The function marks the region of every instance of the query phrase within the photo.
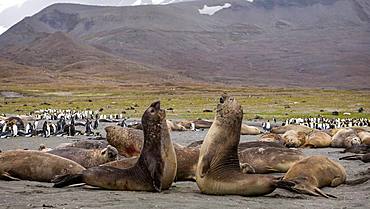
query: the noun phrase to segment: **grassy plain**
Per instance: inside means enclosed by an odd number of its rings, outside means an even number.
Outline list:
[[[160,85],[117,85],[113,87],[109,85],[97,84],[92,85],[77,83],[71,83],[67,85],[62,85],[52,84],[12,84],[0,86],[0,113],[13,114],[26,114],[34,110],[52,108],[60,109],[97,110],[103,108],[103,114],[122,113],[129,117],[139,118],[146,107],[154,100],[161,100],[163,108],[168,109],[167,114],[168,118],[187,119],[193,119],[197,118],[210,119],[214,117],[214,113],[204,112],[204,110],[214,110],[219,97],[224,92],[234,95],[242,105],[245,113],[244,119],[253,119],[258,116],[267,119],[275,118],[282,119],[293,117],[301,117],[322,115],[328,117],[337,117],[332,115],[332,111],[339,111],[342,118],[345,111],[351,113],[351,117],[365,117],[370,118],[370,91],[348,90],[335,90],[284,88],[229,87],[228,86],[190,85],[183,86],[170,84]],[[4,97],[4,92],[19,92],[24,97]],[[362,113],[357,113],[360,107],[366,110]]]

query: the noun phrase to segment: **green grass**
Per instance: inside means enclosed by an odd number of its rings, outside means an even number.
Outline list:
[[[53,85],[12,85],[0,87],[0,91],[14,91],[26,96],[21,98],[8,98],[0,97],[0,113],[15,114],[26,114],[35,110],[48,108],[84,110],[88,108],[92,110],[104,109],[103,113],[108,114],[126,112],[125,116],[138,118],[152,101],[161,100],[163,109],[173,108],[175,111],[167,111],[167,116],[171,118],[192,119],[197,118],[210,119],[214,118],[214,113],[203,113],[204,108],[214,110],[220,96],[224,91],[235,96],[242,105],[245,113],[244,119],[252,119],[258,116],[267,119],[275,118],[282,119],[293,117],[302,117],[322,115],[326,117],[338,117],[330,115],[333,110],[352,113],[351,117],[370,117],[370,91],[333,90],[311,89],[256,88],[234,88],[222,86],[174,86],[170,85],[164,86],[120,86],[110,87],[99,85],[92,86],[81,84],[66,85],[62,87]],[[365,109],[364,113],[356,112],[361,106]],[[134,110],[125,110],[132,106],[139,106]],[[43,104],[48,102],[50,105]]]

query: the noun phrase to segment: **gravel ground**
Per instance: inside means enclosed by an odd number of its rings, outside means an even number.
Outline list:
[[[323,188],[324,191],[338,197],[328,199],[320,197],[314,197],[296,194],[280,189],[275,190],[274,192],[268,195],[260,197],[220,196],[213,196],[201,194],[195,182],[175,182],[170,190],[159,193],[116,191],[99,190],[87,187],[52,188],[52,184],[26,181],[10,182],[0,181],[0,208],[103,208],[208,208],[297,208],[301,209],[306,208],[321,208],[325,209],[334,208],[370,208],[370,182],[355,186],[342,185],[336,188]],[[39,137],[28,138],[20,137],[0,140],[0,150],[25,149],[37,149],[41,143],[49,147],[55,147],[61,143],[72,142],[86,137],[81,136],[73,138],[53,137],[46,139]],[[186,145],[194,141],[203,139],[207,131],[192,132],[176,132],[172,133],[172,137],[175,142]],[[359,172],[367,170],[370,166],[360,161],[341,161],[341,164],[345,167],[348,174],[348,179],[354,179]],[[338,161],[338,158],[345,155],[338,152],[342,149],[327,148],[322,149],[305,149],[304,153],[308,155],[326,155],[333,159]],[[242,136],[241,141],[256,140],[259,136]]]

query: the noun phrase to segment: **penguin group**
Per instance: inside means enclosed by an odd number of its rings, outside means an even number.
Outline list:
[[[321,117],[310,117],[308,118],[293,118],[287,119],[283,125],[293,124],[296,125],[301,125],[306,126],[313,129],[324,130],[332,129],[337,128],[341,128],[362,127],[368,127],[370,124],[369,119],[365,118],[351,118],[339,119],[341,118],[332,119]]]
[[[0,138],[5,138],[21,136],[27,137],[40,136],[47,138],[51,136],[71,136],[82,135],[91,136],[98,135],[100,134],[94,130],[97,130],[100,122],[119,122],[122,124],[126,124],[122,114],[106,115],[101,114],[97,111],[86,110],[84,111],[69,110],[53,109],[42,109],[30,113],[26,116],[18,116],[20,117],[13,116],[7,118],[3,116],[0,120]],[[77,126],[84,127],[84,130],[77,130]],[[123,119],[121,123],[120,119]]]

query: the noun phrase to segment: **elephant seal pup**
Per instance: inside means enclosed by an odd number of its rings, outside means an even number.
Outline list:
[[[370,161],[370,153],[366,153],[368,154],[360,155],[356,155],[346,156],[338,159],[343,160],[360,160],[365,163],[369,163]]]
[[[231,195],[254,196],[268,194],[274,191],[276,187],[276,178],[271,176],[266,176],[250,174],[245,174],[241,171],[238,156],[238,147],[240,139],[240,132],[243,115],[242,106],[232,97],[226,96],[222,96],[217,107],[217,112],[213,123],[207,134],[201,147],[196,173],[196,182],[202,193],[217,195]]]
[[[183,126],[180,124],[174,122],[170,120],[165,121],[167,122],[167,126],[169,130],[174,131],[186,131],[187,129]]]
[[[263,134],[259,140],[259,141],[264,142],[274,142],[279,144],[283,144],[284,142],[282,138],[279,134],[271,133],[267,133]]]
[[[106,166],[99,166],[88,169],[77,175],[67,175],[56,179],[54,187],[62,187],[73,184],[80,183],[85,183],[92,186],[96,186],[101,188],[115,190],[144,191],[155,191],[160,192],[162,189],[163,180],[162,182],[166,162],[163,158],[163,145],[163,124],[166,124],[165,111],[160,108],[160,101],[151,104],[149,108],[144,113],[142,117],[142,122],[144,134],[144,144],[142,148],[141,153],[137,161],[133,166],[126,169],[122,169]]]
[[[56,149],[46,152],[52,154],[69,159],[78,163],[84,167],[87,168],[93,167],[112,161],[117,160],[118,154],[118,150],[110,145],[109,144],[106,148],[102,149],[85,149],[73,147],[69,147],[57,149]]]
[[[257,135],[261,133],[261,132],[258,128],[253,126],[249,126],[245,124],[242,124],[241,129],[241,133],[239,134],[244,135]]]
[[[76,174],[81,172],[86,169],[79,164],[71,160],[47,153],[38,151],[15,150],[13,151],[7,151],[0,153],[0,179],[11,180],[15,180],[17,179],[44,182],[50,182],[55,176],[69,174]]]
[[[345,128],[340,130],[332,137],[332,141],[331,146],[333,147],[342,148],[346,148],[354,146],[352,145],[357,145],[361,144],[361,140],[356,134],[354,130],[350,128]]]
[[[290,147],[299,147],[305,144],[307,139],[307,134],[304,132],[292,130],[290,130],[286,132],[282,135],[282,137],[284,141],[285,146]]]
[[[332,137],[328,134],[324,132],[318,131],[313,131],[308,137],[304,145],[301,146],[305,147],[316,148],[321,148],[330,147],[332,141]]]
[[[368,146],[370,146],[370,132],[362,131],[358,133],[359,138],[361,139],[362,143]]]
[[[283,173],[287,172],[292,165],[305,157],[303,153],[299,150],[295,149],[284,148],[268,147],[263,148],[257,147],[248,148],[240,152],[239,155],[240,164],[243,172],[246,173],[252,173],[261,174],[278,172],[279,173]]]
[[[308,134],[314,130],[306,126],[301,125],[297,125],[290,124],[283,126],[280,126],[272,128],[271,133],[282,134],[290,130],[294,130],[298,132],[303,132],[307,134]]]
[[[137,140],[143,138],[143,131],[137,129],[129,128],[125,128],[117,126],[109,126],[105,128],[107,140],[109,144],[117,148],[118,151],[120,155],[127,157],[137,156],[140,155],[141,148],[142,146],[143,140]]]
[[[276,147],[285,148],[285,146],[280,143],[264,141],[246,141],[248,142],[243,142],[239,143],[238,148],[239,151],[247,148],[256,147]],[[203,140],[199,140],[201,141],[196,141],[188,145],[187,147],[191,148],[192,147],[199,147],[203,144]]]
[[[324,193],[320,188],[327,186],[335,187],[346,182],[346,173],[344,167],[338,163],[329,159],[328,157],[324,156],[312,156],[304,159],[298,162],[291,167],[285,175],[282,180],[277,183],[278,187],[305,194],[316,196],[320,195],[326,197],[326,198],[335,196]]]

